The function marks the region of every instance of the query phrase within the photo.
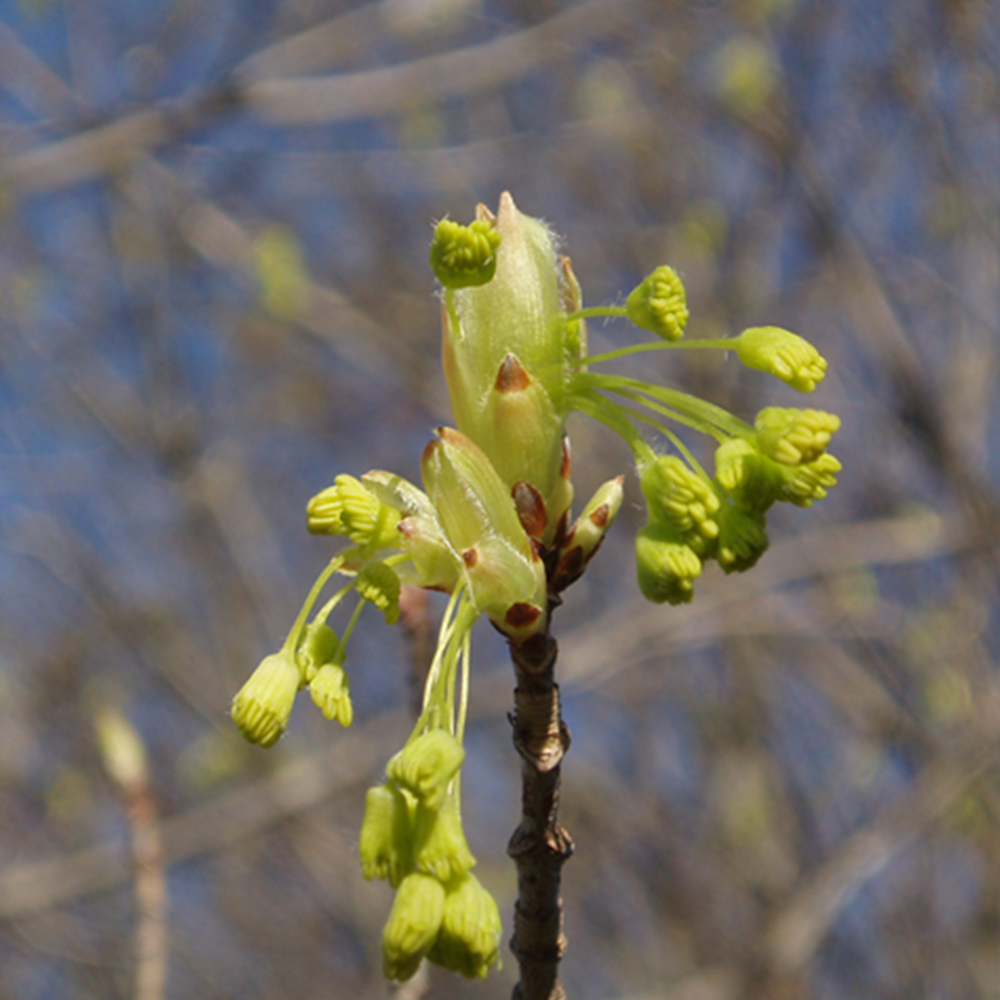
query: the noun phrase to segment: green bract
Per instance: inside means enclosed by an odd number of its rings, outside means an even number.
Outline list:
[[[501,480],[485,453],[463,434],[451,428],[438,428],[438,438],[426,447],[422,461],[422,472],[427,491],[438,513],[440,524],[449,543],[462,560],[468,588],[476,607],[512,638],[522,639],[545,626],[546,586],[544,569],[519,519],[510,491]]]
[[[501,237],[495,276],[487,285],[445,293],[443,358],[450,399],[457,427],[485,452],[509,491],[520,481],[530,485],[544,502],[544,537],[549,540],[571,500],[564,471],[563,441],[567,398],[568,364],[580,358],[583,349],[578,330],[571,332],[563,310],[560,283],[565,272],[557,259],[553,235],[544,224],[519,212],[509,194],[503,194],[494,224]],[[492,221],[492,215],[482,206],[477,210],[480,221]]]

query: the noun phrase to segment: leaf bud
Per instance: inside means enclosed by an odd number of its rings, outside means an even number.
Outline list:
[[[523,528],[510,493],[484,452],[465,435],[451,428],[439,428],[437,440],[431,442],[425,450],[422,463],[424,481],[448,542],[464,563],[464,574],[477,609],[487,614],[498,628],[511,638],[519,641],[545,626],[546,587],[544,568]]]
[[[572,298],[569,273],[556,256],[554,236],[545,224],[520,212],[507,192],[503,193],[495,218],[484,206],[477,207],[477,217],[494,224],[501,236],[495,278],[484,286],[460,289],[446,299],[442,310],[444,367],[455,425],[487,454],[508,490],[523,480],[539,491],[546,504],[551,525],[556,525],[567,504],[561,479],[562,443],[569,403],[570,365],[586,351],[581,323],[566,322],[561,285]]]
[[[619,476],[603,484],[589,501],[567,534],[561,546],[559,560],[556,571],[553,575],[553,588],[557,593],[566,588],[580,576],[591,559],[595,555],[615,520],[624,498],[623,477]]]

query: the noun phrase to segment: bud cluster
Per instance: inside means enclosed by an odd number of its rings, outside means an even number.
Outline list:
[[[410,978],[424,958],[471,978],[484,976],[498,960],[501,925],[496,903],[471,872],[475,862],[464,836],[459,805],[458,774],[465,752],[456,737],[441,728],[418,733],[388,764],[386,782],[369,790],[359,844],[362,870],[365,877],[386,879],[397,892],[383,935],[384,972],[388,978],[401,981]]]
[[[773,408],[761,412],[756,434],[732,438],[717,447],[713,479],[674,456],[661,456],[640,469],[640,482],[648,503],[649,521],[636,543],[639,584],[644,595],[653,602],[688,603],[693,597],[693,585],[707,559],[715,559],[725,573],[743,572],[753,567],[769,546],[765,514],[774,503],[782,501],[808,507],[835,485],[840,462],[824,450],[840,421],[833,415],[813,410],[778,410]]]
[[[429,264],[442,285],[443,363],[455,426],[439,428],[420,459],[423,490],[392,472],[374,470],[359,478],[342,474],[307,503],[307,528],[313,534],[341,536],[350,544],[322,570],[279,652],[266,657],[233,700],[232,717],[249,741],[271,747],[286,730],[296,694],[305,687],[326,718],[349,726],[353,713],[345,664],[347,643],[365,604],[375,605],[389,626],[399,621],[401,588],[405,583],[450,594],[426,683],[421,714],[409,741],[387,763],[385,780],[368,791],[358,850],[364,877],[385,879],[397,893],[383,935],[384,970],[389,979],[408,980],[424,958],[468,977],[483,977],[498,960],[501,929],[496,903],[471,872],[475,863],[462,830],[459,787],[474,622],[483,614],[515,647],[545,633],[560,594],[582,574],[600,547],[624,500],[623,476],[604,482],[574,521],[567,418],[575,410],[619,433],[633,453],[649,515],[635,542],[639,588],[651,602],[690,602],[706,561],[715,560],[725,573],[749,570],[767,549],[766,514],[776,501],[808,507],[835,486],[841,464],[826,450],[841,421],[821,410],[768,407],[752,426],[705,400],[653,382],[593,370],[603,363],[643,351],[710,349],[732,352],[746,367],[769,374],[801,393],[815,390],[828,365],[808,341],[780,327],[752,327],[736,337],[711,339],[684,337],[690,316],[683,280],[670,266],[657,267],[617,306],[585,307],[569,259],[557,254],[555,237],[544,223],[521,214],[506,192],[495,215],[482,205],[468,227],[444,218],[434,229]],[[588,357],[586,319],[622,316],[657,339]],[[707,475],[670,425],[706,433],[716,443],[714,476]],[[346,625],[336,633],[326,622],[348,594],[358,601]],[[639,430],[659,432],[673,447],[669,455],[647,442]],[[350,580],[312,613],[336,572]]]

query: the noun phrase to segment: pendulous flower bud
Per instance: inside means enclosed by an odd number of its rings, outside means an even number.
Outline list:
[[[387,775],[411,792],[423,805],[432,810],[439,810],[445,800],[450,783],[457,774],[465,757],[465,750],[454,736],[442,729],[432,729],[414,738],[387,763]]]
[[[693,601],[694,582],[702,573],[702,562],[696,553],[682,541],[677,529],[671,524],[652,523],[639,530],[636,540],[637,573],[640,590],[647,599],[655,603],[669,602],[672,606]]]
[[[345,728],[350,726],[353,719],[353,708],[349,692],[349,684],[346,672],[340,663],[328,662],[319,668],[308,684],[309,691],[313,701],[328,721],[336,720]]]
[[[473,874],[467,873],[447,884],[442,921],[438,938],[427,956],[434,963],[468,978],[484,978],[492,966],[498,962],[502,926],[497,903]]]
[[[401,581],[394,569],[386,563],[376,559],[367,561],[357,574],[355,581],[355,588],[362,598],[371,602],[384,613],[386,624],[392,625],[398,621],[400,614],[399,602],[401,587]]]
[[[831,454],[825,453],[813,461],[785,471],[787,475],[782,492],[782,499],[801,507],[810,507],[815,500],[823,499],[837,483],[837,474],[843,469],[840,461]]]
[[[715,549],[715,559],[725,573],[744,572],[754,566],[770,545],[766,532],[763,515],[755,517],[733,504],[723,502],[717,516],[719,534]]]
[[[698,554],[705,554],[714,543],[719,531],[715,516],[719,508],[719,500],[707,479],[692,470],[679,457],[663,455],[640,471],[640,484],[649,506],[651,520],[668,522],[676,528],[684,542]]]
[[[369,880],[376,878],[386,880],[396,889],[402,880],[412,869],[412,851],[413,835],[410,808],[403,791],[389,783],[370,788],[367,792],[364,817],[359,837],[359,852],[363,876]]]
[[[401,881],[383,932],[383,970],[386,978],[402,982],[411,978],[437,939],[444,914],[445,890],[441,883],[433,877],[420,873],[411,873]]]
[[[763,515],[781,496],[786,479],[783,467],[763,455],[752,442],[737,437],[720,445],[715,454],[716,482],[737,505],[752,515]]]
[[[439,809],[433,810],[418,803],[414,820],[414,840],[416,845],[414,863],[417,870],[434,876],[445,883],[451,879],[470,870],[476,863],[466,841],[456,795],[449,794]]]
[[[311,681],[319,669],[327,663],[337,662],[342,653],[340,640],[332,628],[322,622],[314,621],[307,626],[303,637],[296,651],[295,658],[302,677],[306,682]]]
[[[801,392],[811,393],[825,376],[827,362],[812,345],[802,337],[778,327],[768,326],[747,329],[732,343],[741,362],[749,368],[771,374]]]
[[[245,738],[263,747],[269,747],[276,743],[287,727],[296,694],[301,684],[301,676],[299,668],[289,655],[283,651],[266,656],[234,698],[231,709],[231,716]]]
[[[333,485],[311,499],[307,506],[307,528],[311,533],[346,535],[356,544],[372,550],[398,546],[397,525],[400,519],[399,512],[382,502],[360,481],[350,475],[338,475]]]

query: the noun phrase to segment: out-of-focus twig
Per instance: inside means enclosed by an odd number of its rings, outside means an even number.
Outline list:
[[[136,896],[135,979],[134,1000],[160,1000],[164,997],[167,977],[168,935],[167,908],[168,900],[157,804],[151,786],[144,748],[137,730],[116,710],[105,707],[100,710],[96,723],[99,742],[105,767],[125,797],[131,834]]]
[[[768,958],[775,968],[786,974],[805,969],[837,916],[854,893],[922,835],[929,824],[940,817],[999,757],[1000,737],[983,740],[978,732],[959,750],[930,764],[900,800],[886,808],[874,821],[851,836],[812,877],[801,885],[778,915],[766,936]]]
[[[367,778],[382,761],[384,742],[405,723],[401,712],[388,713],[356,731],[347,733],[328,751],[303,756],[260,779],[160,823],[163,862],[166,866],[237,842],[290,815],[313,806],[333,794]],[[22,862],[0,873],[0,920],[9,920],[54,908],[68,901],[118,885],[128,876],[128,868],[117,843],[107,842],[88,849],[36,862]]]
[[[246,84],[230,81],[181,103],[164,103],[147,107],[65,139],[11,157],[0,168],[0,187],[28,193],[73,185],[124,169],[222,112],[246,106],[270,121],[286,124],[344,121],[390,114],[418,103],[474,94],[514,81],[548,61],[571,57],[580,44],[608,34],[634,14],[637,0],[587,0],[538,25],[489,42],[389,67],[308,79],[256,79]]]
[[[635,0],[588,0],[570,7],[541,24],[488,42],[390,67],[318,78],[261,80],[247,85],[245,92],[246,102],[266,119],[286,124],[340,121],[383,115],[399,108],[402,102],[409,106],[484,92],[518,79],[547,62],[571,55],[582,44],[608,33],[634,16],[637,5]]]

